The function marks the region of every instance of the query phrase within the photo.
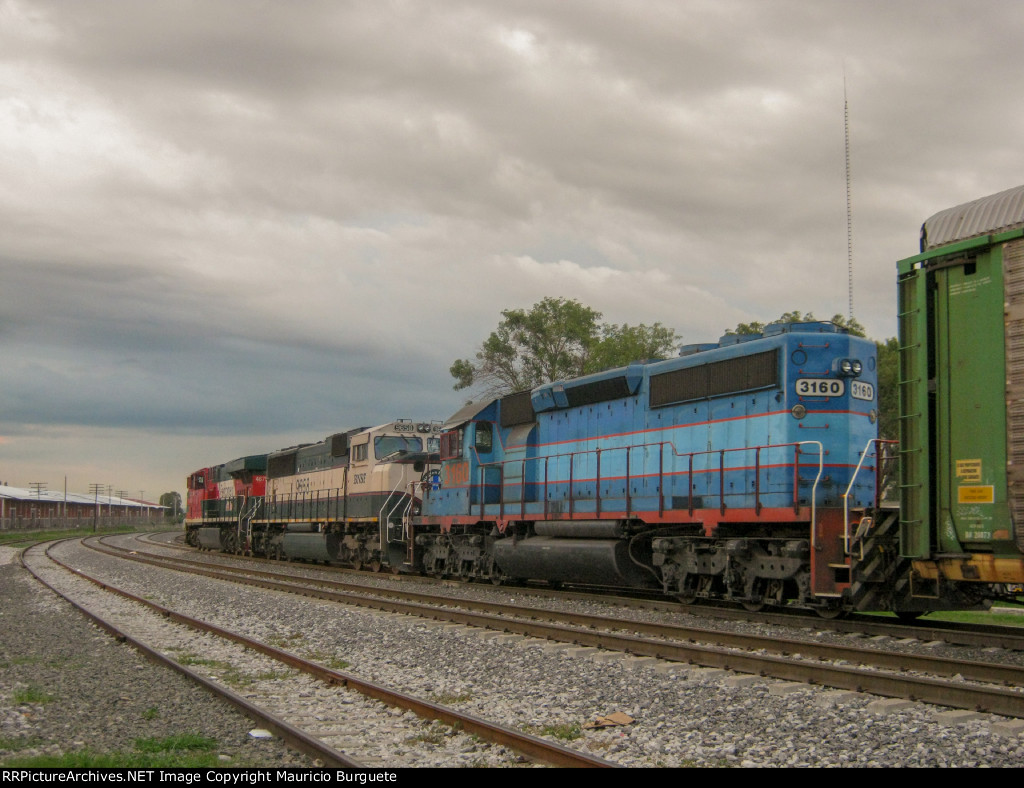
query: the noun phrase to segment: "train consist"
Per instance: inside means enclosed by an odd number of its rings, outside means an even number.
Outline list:
[[[314,560],[491,582],[543,581],[654,589],[681,600],[721,599],[757,609],[767,605],[802,607],[828,617],[849,610],[890,610],[909,617],[937,609],[968,608],[1020,593],[1024,573],[1024,186],[936,214],[922,228],[921,253],[898,263],[900,443],[878,440],[878,374],[875,344],[827,323],[777,324],[756,335],[727,335],[715,344],[684,347],[676,359],[640,363],[467,405],[441,425],[398,421],[334,435],[319,443],[248,457],[193,473],[188,479],[188,542],[196,546],[282,558]]]
[[[412,494],[430,467],[436,467],[439,425],[400,420],[371,428],[359,428],[335,434],[317,443],[297,446],[267,454],[249,456],[195,472],[187,478],[186,541],[193,546],[245,554],[335,562],[375,569],[400,566],[406,556],[403,523],[418,512],[419,500]]]

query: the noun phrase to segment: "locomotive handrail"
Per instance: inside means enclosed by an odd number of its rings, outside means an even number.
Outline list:
[[[812,553],[816,548],[817,535],[816,526],[816,492],[818,484],[823,474],[824,458],[824,447],[821,441],[803,441],[795,443],[795,460],[794,467],[798,473],[799,465],[800,445],[815,445],[819,448],[818,455],[818,473],[812,486],[811,496],[811,547]],[[796,485],[794,485],[794,497],[798,500],[798,491]]]
[[[404,479],[405,475],[404,472],[400,474],[395,486],[384,501],[380,508],[378,516],[378,522],[380,537],[380,549],[383,557],[385,555],[387,536],[388,519],[401,507],[402,503],[401,497],[397,502],[385,515],[385,510],[396,493],[400,494],[399,488],[404,486]]]
[[[813,530],[816,520],[816,490],[823,474],[824,460],[824,447],[821,441],[803,441],[687,452],[680,452],[673,441],[659,441],[626,446],[598,447],[542,456],[482,462],[477,454],[479,475],[479,513],[482,518],[486,511],[486,468],[498,470],[499,477],[496,483],[503,491],[507,465],[520,464],[522,468],[520,480],[520,514],[525,517],[527,463],[543,461],[544,477],[542,484],[545,492],[550,484],[550,462],[568,459],[567,479],[562,480],[568,487],[568,512],[570,516],[575,512],[576,494],[574,489],[577,457],[595,457],[596,468],[594,497],[596,514],[601,514],[603,501],[600,488],[601,478],[601,455],[613,451],[624,451],[626,468],[624,489],[625,513],[628,518],[632,511],[631,474],[632,454],[635,450],[658,448],[658,499],[659,513],[664,512],[664,466],[665,448],[670,449],[674,457],[687,459],[688,511],[692,515],[695,507],[693,494],[694,458],[718,455],[717,471],[719,478],[719,508],[723,515],[726,508],[725,473],[725,455],[740,452],[754,452],[755,486],[755,510],[759,515],[762,510],[760,476],[762,465],[762,451],[794,448],[795,454],[792,463],[794,471],[793,503],[795,513],[800,509],[798,487],[801,480],[799,475],[801,446],[818,446],[818,469],[811,491],[811,521]],[[506,515],[505,497],[502,493],[498,501],[500,519]],[[549,516],[549,501],[546,491],[542,501],[545,519]],[[710,471],[713,467],[705,463],[706,467],[698,470]]]
[[[872,444],[882,444],[898,445],[899,441],[890,439],[872,438],[867,443],[862,451],[857,465],[852,475],[847,488],[843,495],[844,537],[844,553],[849,555],[851,538],[850,532],[849,501],[850,495],[859,473],[867,457]],[[876,476],[875,507],[880,503],[880,492],[878,488],[878,474],[876,468]],[[882,455],[875,454],[881,463],[883,459]]]

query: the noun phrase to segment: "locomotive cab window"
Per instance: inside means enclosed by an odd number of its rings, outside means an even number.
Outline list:
[[[417,453],[423,451],[422,440],[418,437],[385,435],[374,437],[375,458],[379,460],[394,454],[407,453]]]
[[[474,425],[475,429],[475,441],[474,446],[478,453],[491,453],[493,446],[493,430],[491,422],[478,422]]]
[[[364,443],[352,447],[352,458],[354,462],[366,461],[368,458],[368,443]]]
[[[462,449],[463,429],[459,428],[442,434],[440,437],[440,454],[442,460],[458,458],[462,457]]]

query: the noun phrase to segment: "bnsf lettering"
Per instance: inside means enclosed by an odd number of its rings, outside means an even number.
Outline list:
[[[362,473],[353,475],[353,483],[358,484],[362,484],[366,482],[366,473]]]

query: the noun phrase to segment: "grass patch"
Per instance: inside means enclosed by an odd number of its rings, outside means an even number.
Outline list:
[[[137,739],[134,744],[136,751],[144,753],[179,752],[207,752],[215,750],[218,745],[215,739],[194,733],[185,733],[157,739],[153,738]]]
[[[253,675],[243,673],[233,668],[226,671],[222,677],[224,682],[229,685],[235,687],[247,687],[258,681],[273,681],[288,678],[284,672],[270,671],[264,672]]]
[[[959,622],[973,624],[984,624],[1004,626],[1024,627],[1024,615],[1009,613],[1004,614],[1000,613],[972,611],[950,611],[948,612],[931,613],[919,620],[926,622],[933,621]]]
[[[447,737],[453,734],[452,729],[442,723],[432,722],[427,729],[416,735],[405,739],[406,743],[424,743],[436,745],[440,745],[444,744]]]
[[[29,737],[25,738],[11,737],[0,737],[0,750],[13,752],[37,746],[43,742],[39,737]]]
[[[472,694],[468,692],[462,693],[442,693],[433,695],[432,700],[437,703],[444,705],[448,705],[467,702],[473,698]]]
[[[145,710],[142,715],[143,719],[149,721],[159,718],[159,712],[158,708],[154,706],[155,707],[150,707]]]
[[[91,523],[80,528],[59,529],[38,531],[7,531],[0,535],[0,546],[29,545],[45,541],[84,536],[93,533]],[[106,534],[145,532],[151,531],[159,527],[152,524],[145,524],[138,527],[130,526],[122,526],[107,528],[100,528],[98,532]]]
[[[24,665],[30,665],[39,663],[42,659],[42,657],[34,655],[28,655],[26,656],[11,657],[11,659],[0,662],[0,669],[6,669],[17,666]]]
[[[30,686],[18,689],[13,694],[13,699],[15,703],[19,705],[28,704],[44,704],[55,700],[55,696],[51,695],[38,686],[30,685]]]
[[[527,726],[526,732],[543,736],[547,736],[565,741],[571,741],[582,737],[582,729],[579,723],[566,723],[564,724],[537,726]]]
[[[286,635],[272,635],[267,641],[268,645],[271,645],[277,648],[296,648],[303,645],[305,638],[302,633],[294,633]]]
[[[344,670],[350,667],[351,663],[337,656],[325,654],[323,651],[313,650],[307,650],[305,655],[307,659],[317,662],[329,668],[336,670]]]
[[[930,622],[940,622],[963,623],[973,625],[996,625],[1001,626],[1024,627],[1024,614],[1004,613],[995,613],[988,611],[942,611],[923,614],[916,621],[926,625]],[[892,613],[882,612],[873,613],[868,611],[867,615],[883,619],[896,619],[896,615]],[[1017,606],[999,603],[996,607],[1006,607],[1013,608]]]
[[[185,653],[175,657],[176,661],[185,666],[197,666],[206,667],[218,672],[219,678],[226,684],[233,687],[247,687],[258,681],[263,680],[267,681],[278,680],[288,677],[286,673],[274,671],[269,671],[253,675],[244,673],[231,663],[202,657],[191,653]]]
[[[191,653],[185,653],[176,657],[176,661],[185,666],[201,666],[215,668],[223,670],[230,670],[234,667],[229,663],[222,661],[205,658],[199,656]]]
[[[193,769],[221,767],[235,764],[221,762],[217,754],[208,752],[200,753],[179,752],[153,753],[94,753],[90,751],[79,751],[73,753],[51,756],[35,756],[27,758],[13,758],[5,760],[1,765],[5,767],[69,769],[73,768],[96,769],[126,768],[131,769],[151,767],[156,768],[170,768]]]
[[[219,744],[215,739],[196,733],[187,733],[158,738],[143,738],[135,740],[132,752],[97,753],[89,750],[84,750],[56,755],[6,758],[0,765],[5,767],[66,769],[73,768],[139,768],[146,767],[191,769],[250,765],[222,760],[217,752]],[[34,741],[20,746],[23,748],[41,743]]]

